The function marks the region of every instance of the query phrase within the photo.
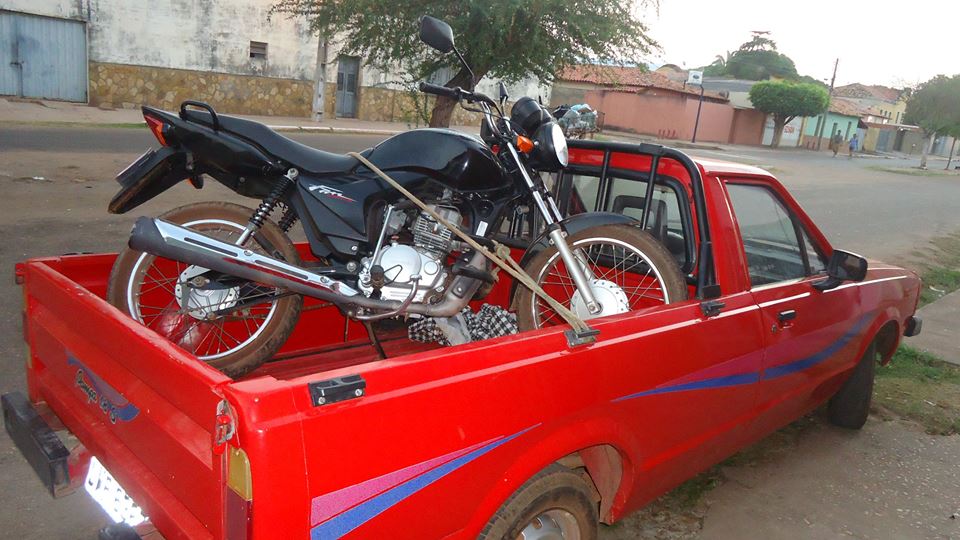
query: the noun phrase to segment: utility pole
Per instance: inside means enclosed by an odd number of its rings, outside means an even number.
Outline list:
[[[834,87],[839,59],[838,57],[835,62],[833,73],[830,84],[828,102],[827,108],[821,116],[822,119],[820,125],[817,135],[816,150],[821,151],[822,136],[827,120],[827,116],[832,98],[832,94]],[[832,139],[833,133],[830,134]]]

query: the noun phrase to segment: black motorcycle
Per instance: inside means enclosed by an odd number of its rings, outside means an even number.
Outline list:
[[[143,106],[145,120],[162,147],[146,153],[117,176],[122,188],[108,206],[112,213],[125,213],[185,179],[199,189],[208,175],[239,194],[263,200],[256,211],[229,203],[198,203],[179,208],[155,218],[138,218],[126,249],[118,257],[109,282],[108,300],[131,316],[232,377],[248,372],[273,355],[290,335],[298,319],[304,295],[337,304],[346,316],[363,322],[396,317],[452,317],[495,282],[490,262],[355,158],[321,151],[292,141],[258,123],[217,113],[208,104],[186,101],[177,115]],[[422,92],[453,98],[469,109],[482,114],[481,138],[445,129],[421,129],[399,134],[359,154],[423,201],[441,217],[485,246],[500,231],[506,216],[515,217],[534,207],[545,228],[523,259],[524,269],[537,283],[582,319],[625,312],[644,302],[673,302],[686,296],[683,278],[667,251],[652,236],[614,216],[597,215],[589,227],[570,231],[539,174],[564,169],[568,160],[567,141],[548,110],[528,97],[516,101],[508,118],[502,112],[508,96],[501,82],[499,102],[478,92],[421,83]],[[521,331],[563,322],[550,307],[524,287],[516,287],[513,301]],[[434,49],[458,54],[450,27],[436,18],[422,17],[420,38]],[[300,222],[315,260],[305,263],[286,233]]]

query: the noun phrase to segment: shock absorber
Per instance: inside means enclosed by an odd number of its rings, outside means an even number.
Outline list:
[[[283,215],[281,219],[278,223],[279,228],[284,232],[288,232],[294,226],[298,220],[298,216],[294,208],[287,206],[284,211]]]
[[[243,245],[249,238],[254,233],[263,225],[264,221],[274,209],[281,200],[286,191],[293,183],[299,175],[298,170],[294,168],[290,168],[285,175],[281,176],[273,189],[267,197],[262,200],[260,204],[251,217],[248,223],[236,244]]]

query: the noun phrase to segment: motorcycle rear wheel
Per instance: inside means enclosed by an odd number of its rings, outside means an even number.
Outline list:
[[[293,331],[302,307],[303,298],[273,287],[244,281],[232,287],[215,284],[199,287],[191,280],[204,271],[181,262],[153,256],[127,247],[117,257],[108,282],[107,300],[129,316],[231,377],[239,377],[251,371],[273,356]],[[254,211],[233,203],[205,202],[183,206],[162,214],[161,219],[199,231],[227,242],[234,243]],[[271,220],[266,220],[258,232],[286,262],[299,266],[300,258],[291,240]],[[244,247],[265,254],[265,248],[257,243],[253,236]],[[271,300],[277,294],[285,295]]]
[[[525,265],[524,270],[546,293],[584,319],[636,310],[686,300],[688,292],[686,284],[677,262],[666,248],[651,235],[635,226],[618,224],[593,227],[582,231],[567,238],[568,246],[586,256],[591,275],[591,288],[602,309],[600,315],[590,315],[555,246],[541,251]],[[566,322],[542,299],[523,286],[517,286],[514,301],[520,331],[526,331]]]

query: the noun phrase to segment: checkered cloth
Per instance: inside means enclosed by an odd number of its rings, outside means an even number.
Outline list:
[[[447,318],[431,317],[424,318],[412,324],[408,328],[409,339],[425,343],[436,342],[444,346],[449,346],[519,333],[516,316],[500,306],[485,304],[475,314],[468,306],[455,316]]]

